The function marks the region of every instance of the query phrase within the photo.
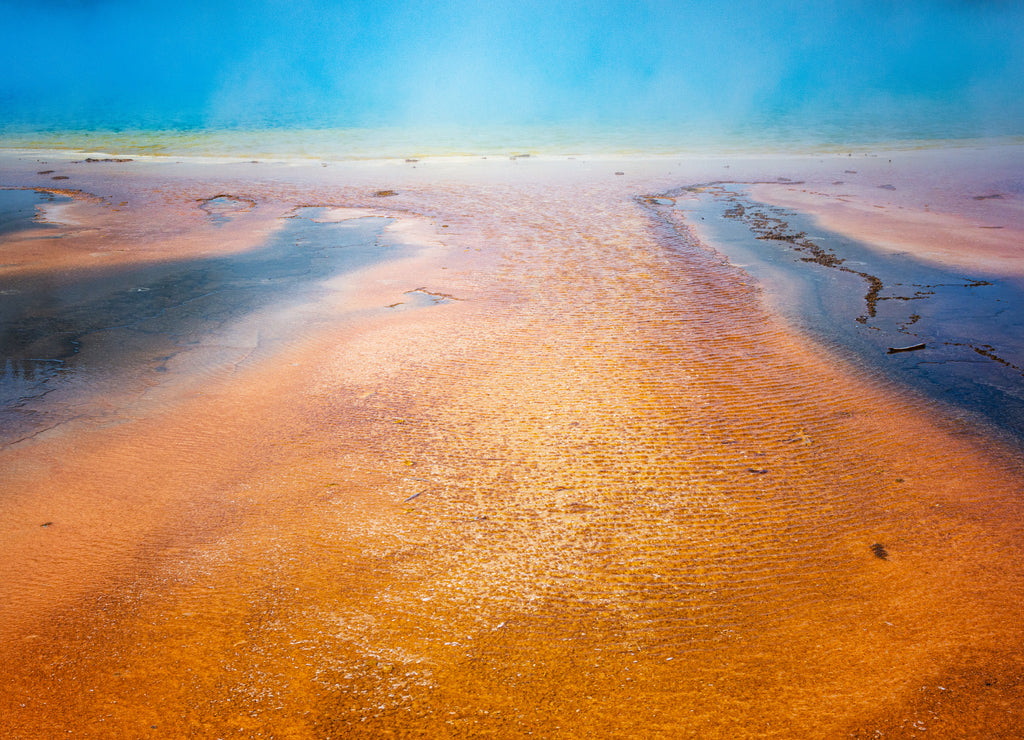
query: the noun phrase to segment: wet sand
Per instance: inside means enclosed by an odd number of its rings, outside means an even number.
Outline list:
[[[821,351],[771,311],[757,283],[696,237],[684,220],[659,218],[641,197],[690,183],[837,177],[850,163],[836,156],[820,159],[437,162],[309,165],[4,161],[0,186],[41,187],[51,167],[69,178],[63,187],[93,195],[53,249],[36,251],[16,239],[0,277],[45,276],[69,290],[85,276],[115,281],[123,268],[258,251],[298,206],[338,206],[389,219],[380,239],[404,248],[312,283],[307,292],[241,309],[213,331],[186,322],[167,335],[193,339],[161,373],[125,351],[105,384],[82,383],[51,401],[73,410],[52,427],[0,450],[0,654],[0,732],[11,737],[579,737],[1014,737],[1023,726],[1024,475],[1018,450],[904,388]],[[915,156],[908,181],[950,166],[945,214],[971,220],[976,185],[995,175],[948,165],[953,154]],[[218,221],[199,204],[224,193],[255,203]]]

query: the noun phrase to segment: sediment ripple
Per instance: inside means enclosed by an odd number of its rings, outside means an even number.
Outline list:
[[[261,737],[518,737],[821,737],[908,733],[915,722],[951,736],[1021,725],[1020,708],[1006,703],[997,725],[990,708],[1020,688],[1021,472],[1012,458],[931,406],[809,349],[762,306],[756,285],[691,236],[684,222],[659,219],[619,185],[580,187],[472,184],[401,189],[388,203],[446,225],[447,254],[406,287],[460,297],[459,301],[388,313],[306,334],[276,357],[209,389],[208,397],[135,423],[159,435],[155,442],[127,432],[104,487],[125,491],[138,468],[204,458],[218,476],[188,475],[192,489],[138,545],[134,562],[63,610],[60,620],[4,642],[13,669],[5,683],[1,728],[28,734]],[[101,450],[75,468],[85,476],[106,458]],[[342,195],[319,192],[296,202],[340,202]],[[170,444],[187,427],[195,430],[194,447]],[[140,487],[159,496],[159,478]]]

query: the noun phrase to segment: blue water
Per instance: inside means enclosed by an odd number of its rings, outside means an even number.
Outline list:
[[[47,204],[71,203],[70,198],[51,193],[31,190],[11,190],[5,189],[0,191],[0,235],[26,230],[43,230],[55,228],[52,224],[48,224],[39,218],[42,214],[40,207]]]
[[[277,336],[267,317],[282,309],[316,305],[327,290],[327,280],[401,250],[378,239],[389,220],[371,217],[336,223],[318,221],[319,208],[299,208],[261,248],[233,255],[158,263],[65,275],[59,280],[47,275],[0,278],[0,444],[27,437],[64,419],[71,411],[52,401],[73,388],[86,389],[91,394],[138,392],[158,382],[175,362],[186,362],[201,374],[221,365],[238,363],[251,354],[274,349],[275,344],[295,337]],[[247,203],[222,197],[203,205],[214,224],[230,219],[233,209],[244,209]],[[25,191],[0,191],[0,211],[8,211],[13,198],[20,199]],[[304,322],[318,320],[315,310],[305,310]]]
[[[1024,280],[1016,277],[940,267],[913,259],[908,254],[886,254],[857,241],[820,228],[811,219],[794,212],[751,201],[742,184],[721,184],[689,192],[675,206],[696,222],[715,248],[757,279],[774,308],[828,352],[836,353],[856,365],[959,409],[975,419],[1024,440]],[[922,350],[891,353],[889,349],[925,344]]]
[[[1024,4],[1009,2],[863,2],[812,4],[790,1],[666,4],[619,1],[484,3],[457,0],[385,3],[258,0],[242,5],[183,0],[175,3],[119,0],[63,1],[46,3],[0,2],[0,147],[67,143],[69,148],[138,152],[346,157],[523,151],[675,151],[727,146],[757,148],[1024,135]]]

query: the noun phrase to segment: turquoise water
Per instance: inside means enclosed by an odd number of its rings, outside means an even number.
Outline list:
[[[242,6],[184,0],[174,4],[112,0],[4,4],[0,36],[0,148],[70,148],[130,153],[346,158],[508,154],[667,153],[715,150],[770,150],[914,141],[1024,136],[1024,4],[1007,2],[978,3],[927,1],[806,4],[787,0],[672,5],[618,1],[496,4],[433,0],[388,3],[255,0]]]

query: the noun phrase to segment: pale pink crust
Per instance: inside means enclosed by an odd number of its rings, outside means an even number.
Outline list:
[[[128,261],[254,248],[295,205],[333,205],[398,219],[384,237],[422,245],[410,255],[336,278],[313,304],[261,312],[223,336],[228,360],[189,365],[187,354],[147,391],[84,400],[81,417],[0,453],[0,734],[11,737],[449,737],[786,737],[905,736],[921,723],[937,736],[993,737],[1024,725],[1021,702],[1024,476],[1017,453],[921,398],[876,384],[788,331],[764,306],[756,285],[695,242],[684,219],[660,220],[637,196],[728,176],[748,180],[821,173],[805,161],[703,162],[534,163],[527,160],[482,166],[299,168],[151,168],[128,183],[81,182],[83,190],[127,189],[128,212],[77,225],[107,236],[63,251],[72,265],[103,245]],[[245,194],[257,207],[215,229],[195,202],[221,192]],[[289,340],[251,353],[243,339],[272,334]],[[445,302],[415,304],[409,290]]]
[[[1011,275],[1024,274],[1024,147],[1008,145],[927,150],[898,150],[848,156],[829,156],[806,162],[804,167],[789,175],[790,182],[755,185],[752,197],[814,216],[822,227],[848,235],[882,251],[905,252],[918,258],[958,268]]]
[[[989,273],[1016,275],[1024,274],[1024,228],[1020,225],[1024,212],[1019,198],[1012,201],[1006,198],[994,199],[987,213],[965,215],[934,210],[930,208],[895,205],[876,191],[836,186],[829,192],[782,184],[759,184],[752,188],[751,195],[756,200],[795,210],[814,217],[823,228],[846,235],[885,252],[908,252],[917,258],[967,270],[979,270]]]

